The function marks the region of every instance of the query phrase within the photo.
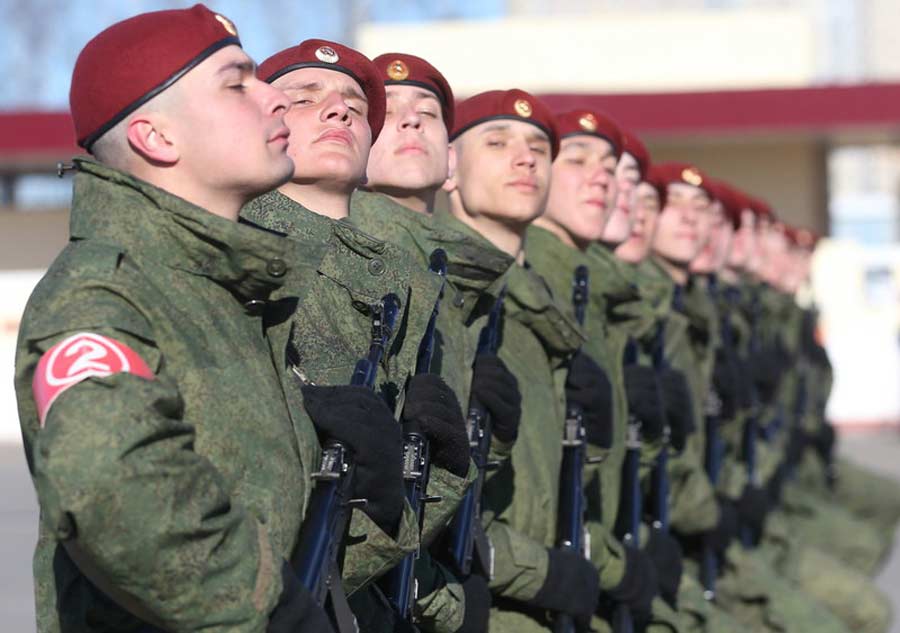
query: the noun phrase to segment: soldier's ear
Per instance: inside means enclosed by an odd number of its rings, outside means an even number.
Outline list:
[[[133,150],[150,163],[165,165],[171,165],[177,162],[179,158],[179,151],[166,131],[165,116],[160,113],[148,112],[134,115],[128,122],[126,132],[128,141]]]
[[[448,154],[448,172],[447,177],[448,179],[454,176],[457,166],[457,156],[455,147],[450,143]]]

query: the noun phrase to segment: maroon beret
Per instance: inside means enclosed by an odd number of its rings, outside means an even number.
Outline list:
[[[631,155],[637,163],[641,178],[646,180],[651,161],[649,151],[641,140],[633,133],[622,128],[621,133],[623,144],[623,152]]]
[[[740,227],[741,219],[741,214],[743,207],[743,201],[739,193],[725,181],[709,178],[707,184],[712,190],[712,195],[721,205],[725,216],[736,230]]]
[[[654,171],[657,177],[663,181],[666,186],[677,183],[691,185],[699,188],[705,191],[709,196],[714,197],[714,194],[709,185],[706,174],[690,163],[674,162],[668,162],[654,165]]]
[[[776,217],[770,205],[765,201],[757,197],[751,196],[747,196],[749,203],[749,207],[757,217],[758,220],[766,219],[772,222],[777,222]]]
[[[585,110],[576,110],[556,115],[556,121],[558,133],[561,139],[571,136],[580,135],[594,136],[608,141],[612,146],[616,158],[620,157],[623,150],[623,141],[619,126],[611,117],[599,111]]]
[[[434,93],[441,103],[444,123],[448,131],[453,129],[455,104],[452,90],[446,79],[437,69],[424,59],[413,55],[398,53],[386,53],[375,58],[373,62],[382,76],[385,86],[394,85],[409,85],[421,87]]]
[[[195,66],[226,45],[241,45],[236,29],[231,21],[200,4],[188,9],[166,10],[141,14],[112,25],[93,38],[81,51],[74,67],[69,99],[78,144],[88,150],[98,138],[148,101],[168,88]]]
[[[257,73],[260,79],[269,83],[290,72],[304,68],[321,68],[345,73],[354,79],[361,87],[368,101],[368,117],[373,145],[383,127],[386,107],[384,85],[380,75],[372,61],[361,53],[349,47],[336,43],[319,39],[310,39],[302,42],[296,46],[283,50],[271,56],[259,65]]]
[[[663,174],[659,172],[655,165],[651,165],[643,177],[642,182],[645,182],[652,186],[657,192],[659,196],[661,208],[665,207],[667,199],[667,189],[668,183]]]
[[[516,89],[503,91],[499,90],[480,93],[457,104],[454,127],[449,140],[454,140],[467,130],[483,122],[494,120],[523,120],[536,126],[547,134],[551,143],[551,158],[554,160],[559,150],[559,137],[554,116],[544,103],[529,93]]]

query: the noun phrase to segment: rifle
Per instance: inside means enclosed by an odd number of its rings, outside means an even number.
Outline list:
[[[705,469],[714,489],[717,483],[722,464],[724,447],[719,431],[721,420],[721,414],[722,402],[715,390],[711,388],[708,393],[705,408],[706,428]],[[709,545],[704,545],[702,551],[700,577],[704,590],[703,595],[706,600],[711,601],[715,600],[715,586],[718,573],[719,561],[716,553]],[[723,314],[721,321],[722,345],[726,352],[733,347],[733,336],[727,314]],[[712,279],[708,289],[710,295],[715,299],[716,285]]]
[[[742,454],[746,469],[749,484],[756,487],[760,486],[756,460],[756,443],[759,432],[759,420],[760,400],[758,391],[751,380],[750,390],[751,398],[751,409],[744,426],[742,438]],[[758,293],[754,293],[751,306],[749,349],[751,355],[758,353],[760,345],[758,327],[758,319],[760,310]],[[756,537],[750,527],[743,524],[740,528],[740,538],[744,549],[752,549],[755,545]]]
[[[352,508],[365,505],[365,499],[350,499],[353,474],[352,452],[341,442],[330,440],[322,448],[319,471],[312,475],[314,486],[291,564],[301,583],[323,607],[330,601],[333,620],[338,631],[345,633],[358,631],[356,620],[349,608],[340,578],[346,537]],[[374,388],[378,366],[388,346],[396,323],[399,301],[395,295],[389,293],[374,308],[372,320],[372,336],[367,356],[357,361],[349,384]]]
[[[656,462],[651,473],[651,515],[653,519],[652,527],[668,533],[669,527],[669,490],[668,465],[670,437],[670,429],[667,424],[664,429],[662,441],[663,446],[656,458]],[[665,334],[664,323],[660,322],[657,327],[652,360],[654,369],[658,375],[668,367],[665,358]]]
[[[457,572],[464,577],[470,574],[476,558],[481,572],[488,580],[493,576],[494,554],[493,548],[483,528],[481,520],[481,498],[486,472],[496,466],[488,462],[492,436],[490,415],[475,398],[470,398],[467,416],[467,425],[472,456],[478,470],[477,477],[464,496],[449,526],[448,535],[449,554]],[[476,354],[476,359],[480,356],[495,355],[499,346],[499,337],[503,303],[506,290],[505,285],[499,293],[489,314],[487,323],[480,331]]]
[[[640,435],[641,421],[630,413],[626,437],[626,453],[623,467],[622,494],[621,498],[624,506],[617,515],[616,532],[626,547],[639,548],[640,526],[643,510],[639,471],[642,443]],[[634,633],[634,624],[630,609],[624,604],[620,603],[615,605],[613,613],[612,624],[614,633]],[[629,338],[623,356],[623,364],[627,366],[636,364],[638,359],[638,350],[636,340]]]
[[[427,496],[426,492],[430,475],[430,457],[427,439],[413,420],[404,425],[404,459],[403,464],[405,496],[418,520],[421,548],[421,537],[424,521],[424,507],[426,503],[439,501],[441,497]],[[417,584],[414,572],[415,561],[419,558],[420,552],[419,548],[414,552],[409,554],[380,580],[380,585],[399,618],[412,622],[412,606],[417,596]],[[418,350],[415,372],[418,375],[430,373],[434,347],[436,324],[443,296],[447,265],[447,257],[444,250],[436,249],[430,256],[429,271],[442,277],[442,284]]]
[[[590,559],[590,548],[589,535],[585,528],[585,517],[586,502],[583,486],[583,472],[586,459],[585,431],[583,421],[583,411],[581,405],[569,402],[567,406],[566,418],[562,442],[563,453],[560,471],[558,516],[557,517],[557,546],[561,549],[568,549],[578,552],[582,552],[586,559]],[[588,294],[588,271],[585,265],[579,265],[574,272],[572,299],[575,315],[579,324],[583,327]],[[555,613],[553,627],[554,633],[574,633],[578,628],[572,616],[567,613]]]

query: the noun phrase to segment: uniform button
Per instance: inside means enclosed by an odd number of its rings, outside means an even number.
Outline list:
[[[374,258],[368,261],[367,268],[371,275],[378,276],[383,275],[386,269],[385,264],[383,260],[379,258]]]
[[[70,513],[64,513],[58,523],[56,530],[57,537],[61,540],[68,540],[75,537],[75,527],[74,522]]]
[[[253,299],[248,301],[243,304],[246,312],[252,316],[256,316],[262,313],[266,304],[265,300]]]
[[[282,259],[278,258],[274,258],[268,262],[266,269],[269,274],[274,277],[282,277],[287,271],[287,265]]]
[[[462,308],[465,303],[465,299],[461,293],[457,293],[454,297],[452,302],[454,306],[458,308]]]

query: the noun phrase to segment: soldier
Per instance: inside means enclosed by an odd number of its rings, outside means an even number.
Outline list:
[[[446,214],[434,215],[435,199],[455,163],[455,154],[449,146],[448,133],[454,121],[454,100],[452,90],[443,75],[424,59],[404,53],[386,53],[372,60],[384,81],[387,100],[385,124],[371,152],[367,168],[367,187],[375,192],[355,191],[351,207],[352,222],[371,234],[406,248],[410,252],[425,259],[437,247],[448,252],[448,298],[438,317],[438,342],[435,352],[435,362],[461,402],[476,401],[485,406],[492,419],[494,457],[506,457],[516,437],[522,399],[515,379],[498,357],[479,357],[473,366],[475,351],[468,327],[494,305],[501,283],[500,276],[512,265],[512,258],[498,251],[482,237],[461,232],[456,220]],[[465,632],[485,630],[491,597],[483,573],[464,574],[435,560],[445,558],[441,541],[433,547],[435,557],[424,557],[416,572],[419,585],[418,616],[422,629]]]
[[[650,621],[653,600],[661,584],[677,593],[681,564],[678,544],[660,533],[651,535],[652,545],[645,550],[659,555],[648,557],[643,549],[625,549],[613,534],[618,514],[629,412],[641,405],[639,415],[646,419],[644,435],[651,442],[660,442],[664,424],[661,398],[653,369],[641,367],[639,371],[624,370],[621,360],[629,338],[642,335],[655,323],[652,310],[633,311],[640,297],[630,275],[613,258],[603,259],[589,252],[590,246],[602,238],[610,221],[629,229],[629,200],[622,201],[616,178],[618,164],[623,160],[623,140],[617,125],[602,111],[578,110],[557,115],[557,127],[562,138],[560,153],[554,162],[547,210],[528,231],[527,259],[544,278],[557,297],[566,297],[571,291],[573,272],[579,264],[589,267],[589,298],[585,318],[585,352],[597,359],[611,384],[612,414],[609,437],[589,436],[590,453],[602,458],[597,473],[599,494],[591,498],[592,514],[603,528],[592,532],[592,547],[608,553],[606,562],[594,555],[601,577],[601,588],[614,590],[621,584],[643,587],[630,598],[629,608],[639,620]],[[629,397],[641,392],[640,405]],[[671,610],[658,603],[655,610],[665,612]],[[630,153],[625,162],[638,163]],[[668,622],[678,619],[669,613]],[[665,596],[674,603],[674,594]]]
[[[462,412],[453,391],[435,374],[414,375],[419,344],[437,297],[438,279],[403,249],[359,230],[348,218],[351,194],[364,176],[372,139],[378,138],[385,116],[384,84],[371,61],[353,49],[325,40],[308,40],[267,58],[260,66],[258,76],[285,91],[293,105],[284,119],[295,139],[287,149],[295,164],[292,180],[275,191],[255,199],[241,212],[244,219],[297,240],[331,244],[333,252],[319,264],[317,276],[305,302],[275,329],[284,334],[289,353],[282,361],[287,377],[299,376],[305,410],[337,423],[350,397],[368,399],[370,394],[347,387],[321,386],[346,384],[360,351],[366,348],[370,335],[370,310],[388,292],[398,296],[402,307],[397,329],[378,377],[378,392],[403,422],[415,419],[429,441],[432,467],[427,493],[441,500],[427,505],[422,538],[427,543],[443,528],[469,483],[473,472]],[[415,528],[403,498],[402,463],[398,459],[381,483],[380,492],[360,514],[368,515],[385,534],[394,535],[409,548],[403,529]],[[363,629],[385,626],[385,611],[376,608],[373,594],[350,596]],[[359,587],[353,576],[368,581],[388,571],[386,567],[373,568],[370,561],[347,558],[343,572],[350,593]],[[357,460],[385,461],[391,457],[360,449]],[[357,441],[370,441],[368,431]],[[388,432],[399,434],[399,424]],[[351,540],[358,530],[351,525]]]
[[[225,629],[240,631],[330,631],[328,620],[287,566],[304,512],[315,437],[307,421],[290,417],[267,343],[263,314],[247,308],[265,300],[293,277],[300,289],[312,275],[317,245],[304,249],[236,222],[240,207],[252,197],[285,182],[292,172],[283,118],[289,103],[283,94],[255,78],[253,61],[242,51],[235,26],[226,18],[198,4],[192,8],[142,14],[109,27],[85,45],[75,65],[69,100],[78,142],[97,159],[77,158],[70,241],[34,291],[23,317],[16,356],[16,390],[26,454],[41,506],[39,538],[33,560],[38,631],[180,630]],[[369,548],[368,556],[385,557]]]

